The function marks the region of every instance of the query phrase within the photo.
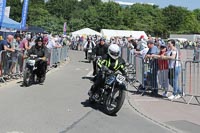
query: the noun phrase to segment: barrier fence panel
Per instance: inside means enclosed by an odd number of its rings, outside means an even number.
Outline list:
[[[200,78],[200,60],[199,62],[187,61],[186,63],[185,61],[185,66],[184,79],[184,83],[183,85],[185,94],[191,96],[192,96],[190,100],[189,99],[188,104],[190,103],[193,98],[195,98],[200,105],[200,100],[199,102],[198,97],[200,97],[200,84],[199,86]]]
[[[144,85],[144,69],[143,65],[144,67],[144,62],[142,57],[137,56],[135,62],[136,60],[135,64],[136,62],[135,66],[136,72],[136,79],[140,84]]]
[[[129,48],[128,52],[129,50],[128,63],[134,65],[135,65],[135,59],[134,50],[130,50]]]
[[[138,56],[133,56],[132,59],[135,59],[134,63],[136,72],[136,79],[142,86],[143,87],[139,89],[142,89],[143,93],[150,90],[151,91],[160,89],[174,92],[174,94],[178,94],[182,95],[183,89],[183,73],[181,70],[183,66],[182,67],[182,62],[179,60],[171,60],[155,59],[149,58],[144,60],[142,57]],[[176,62],[173,64],[177,65],[172,67],[174,69],[170,69],[169,67],[170,65],[169,63],[171,62]],[[170,74],[169,72],[170,70]]]
[[[128,48],[124,46],[125,47],[121,47],[121,56],[127,63],[128,60],[129,52]]]
[[[196,62],[200,61],[200,48],[196,48],[196,50],[194,52],[194,61],[198,61]]]
[[[22,76],[21,73],[22,75],[23,67],[23,55],[22,51],[16,50],[14,51],[16,52],[3,51],[5,50],[1,51],[0,56],[0,72],[1,70],[0,74],[0,78],[2,82],[4,82],[9,79],[12,78],[19,78],[17,77]]]
[[[171,91],[173,92],[171,93],[183,95],[183,91],[186,95],[191,96],[190,101],[189,99],[188,104],[192,101],[194,97],[199,104],[200,104],[200,100],[199,102],[198,97],[200,97],[200,87],[199,83],[200,75],[200,62],[199,60],[193,61],[187,61],[183,62],[180,60],[175,60],[149,59],[144,61],[142,57],[136,56],[127,49],[130,52],[127,52],[124,47],[122,50],[122,57],[131,64],[133,65],[136,71],[135,77],[138,82],[144,87],[145,91],[149,88],[152,90],[155,89],[163,89],[163,87],[168,88],[167,91]],[[170,66],[170,63],[174,64],[171,62],[175,62],[175,66]],[[126,53],[129,53],[127,58]],[[184,98],[182,99],[186,102]],[[199,52],[198,55],[199,57]]]

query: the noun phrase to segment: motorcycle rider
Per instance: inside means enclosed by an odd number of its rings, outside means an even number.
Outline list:
[[[106,54],[106,55],[102,57],[102,59],[98,61],[98,67],[102,68],[103,67],[105,66],[106,67],[110,70],[114,71],[115,72],[119,70],[122,74],[122,75],[126,75],[125,68],[125,62],[123,58],[121,57],[120,56],[121,52],[120,54],[120,47],[116,44],[111,44],[108,48],[108,54]],[[94,83],[88,93],[90,97],[91,96],[92,96],[98,88],[99,88],[103,85],[104,81],[103,77],[102,76],[101,72],[99,72],[96,76],[95,81],[94,79]]]
[[[97,44],[94,50],[94,52],[96,56],[97,57],[102,57],[107,54],[108,50],[108,46],[105,42],[105,39],[103,38],[101,38],[99,42],[99,44]],[[97,58],[93,61],[93,76],[96,75],[96,71],[97,67],[96,69],[97,64],[96,66],[97,62]]]
[[[36,61],[35,66],[38,68],[35,71],[37,77],[37,81],[40,83],[43,83],[45,79],[47,66],[48,51],[46,46],[44,46],[43,42],[43,38],[40,36],[36,39],[35,44],[35,45],[30,48],[32,49],[28,50],[27,54],[28,58],[30,55],[37,55],[38,59],[36,59]]]
[[[93,40],[89,37],[88,36],[87,41],[84,46],[85,54],[85,59],[87,59],[87,55],[88,49],[90,49],[91,47],[92,51],[93,51],[96,45],[94,42],[95,41],[91,41]]]

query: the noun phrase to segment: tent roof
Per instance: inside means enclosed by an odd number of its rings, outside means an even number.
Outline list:
[[[98,35],[102,35],[100,33],[96,31],[89,28],[85,28],[74,32],[72,32],[72,36],[81,35],[79,36],[84,35],[96,35],[94,34]]]
[[[128,37],[132,36],[132,37],[137,39],[140,38],[141,35],[144,35],[144,38],[148,38],[145,32],[143,31],[138,31],[124,30],[118,30],[106,29],[102,29],[101,31],[102,32],[100,33],[108,39],[110,39],[110,37],[118,37],[116,36],[120,37],[124,37],[122,36]]]
[[[3,23],[2,21],[2,26],[0,26],[4,28],[17,29],[21,29],[21,24],[5,16],[4,15]]]
[[[28,30],[27,28],[26,31],[31,32],[39,33],[43,33],[44,31],[44,29],[40,27],[34,26],[28,26]]]

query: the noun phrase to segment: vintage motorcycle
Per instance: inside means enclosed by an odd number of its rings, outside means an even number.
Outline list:
[[[92,48],[88,48],[87,51],[87,58],[90,64],[92,61],[93,61],[95,56],[92,50]]]
[[[97,103],[101,105],[103,105],[103,110],[106,114],[111,115],[115,115],[121,108],[124,102],[125,98],[126,90],[127,86],[125,82],[126,82],[126,77],[123,76],[120,71],[115,72],[108,69],[107,67],[103,66],[100,71],[101,75],[104,80],[104,81],[103,85],[96,90],[91,96],[89,93],[89,102],[92,104]]]
[[[36,82],[36,78],[37,78],[35,73],[35,69],[36,71],[37,67],[35,67],[36,60],[40,60],[41,59],[36,56],[38,55],[30,55],[30,57],[28,57],[26,62],[25,69],[23,73],[23,85],[27,87]]]

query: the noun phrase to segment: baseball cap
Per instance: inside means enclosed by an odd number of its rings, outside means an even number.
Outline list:
[[[166,45],[164,44],[160,44],[161,49],[162,48],[166,48]]]
[[[144,35],[141,35],[140,38],[144,38]]]

